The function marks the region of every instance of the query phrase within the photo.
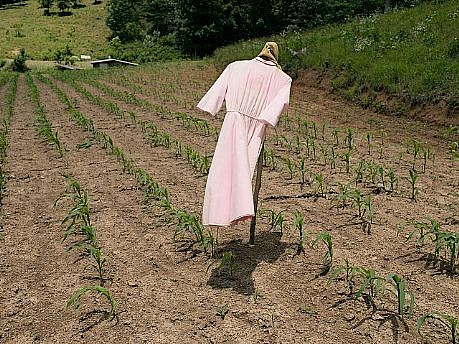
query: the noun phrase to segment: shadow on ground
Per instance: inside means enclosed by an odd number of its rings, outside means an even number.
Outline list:
[[[233,258],[230,263],[231,267],[227,264],[220,266],[219,262],[214,265],[212,272],[207,284],[213,288],[218,289],[230,288],[240,294],[247,295],[252,295],[255,291],[254,283],[252,275],[259,263],[264,262],[273,263],[283,255],[289,245],[285,242],[281,242],[281,233],[273,232],[262,232],[257,237],[254,245],[249,245],[248,242],[243,242],[242,239],[234,240],[219,247],[219,253],[231,252]]]

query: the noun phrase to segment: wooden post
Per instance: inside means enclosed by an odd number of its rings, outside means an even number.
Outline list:
[[[261,186],[261,177],[262,173],[263,161],[264,143],[262,145],[259,156],[257,161],[255,185],[253,197],[254,209],[254,215],[251,220],[250,229],[249,243],[250,245],[254,245],[255,241],[255,232],[256,220],[258,204],[258,197]]]

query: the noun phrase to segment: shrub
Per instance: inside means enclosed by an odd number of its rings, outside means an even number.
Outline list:
[[[26,57],[25,50],[22,48],[20,51],[20,52],[14,59],[12,63],[12,70],[18,72],[24,72],[28,70],[28,69],[25,62],[26,62]]]

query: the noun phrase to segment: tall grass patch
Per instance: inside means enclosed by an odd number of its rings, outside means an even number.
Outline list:
[[[427,102],[446,102],[451,113],[459,109],[459,39],[456,35],[459,31],[459,2],[451,0],[442,3],[430,2],[422,4],[414,8],[398,10],[387,14],[377,14],[340,25],[331,25],[311,31],[288,33],[267,39],[279,41],[281,52],[281,63],[287,72],[295,74],[300,70],[309,69],[330,75],[332,87],[351,99],[363,102],[368,101],[369,105],[384,106],[376,103],[374,93],[383,91],[402,100],[409,106]],[[258,39],[218,49],[213,56],[213,62],[222,66],[234,60],[252,58],[258,53],[266,39]]]

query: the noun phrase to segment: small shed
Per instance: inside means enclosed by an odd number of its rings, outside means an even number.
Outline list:
[[[91,61],[93,68],[105,68],[119,66],[136,66],[139,64],[126,61],[116,59],[112,58],[108,57],[110,58],[104,59]]]

